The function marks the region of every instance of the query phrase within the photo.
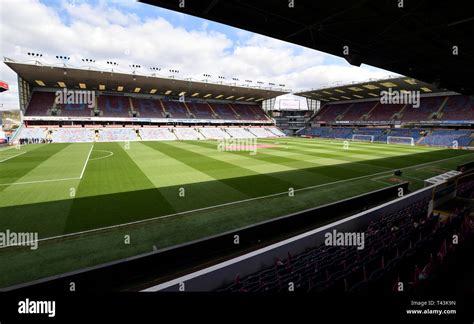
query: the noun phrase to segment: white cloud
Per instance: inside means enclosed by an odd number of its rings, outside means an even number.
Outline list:
[[[71,55],[71,65],[82,66],[81,58],[95,58],[99,67],[106,67],[105,60],[114,60],[120,63],[120,68],[127,70],[129,64],[140,64],[144,67],[176,68],[181,71],[180,77],[194,77],[201,78],[203,73],[208,73],[216,77],[220,75],[257,81],[283,83],[295,91],[318,86],[336,81],[350,81],[386,77],[388,72],[367,67],[358,68],[350,66],[342,61],[340,65],[326,63],[329,55],[281,41],[239,30],[231,31],[228,35],[213,29],[212,25],[204,21],[194,30],[185,29],[187,19],[178,19],[180,26],[176,26],[159,15],[163,11],[144,4],[138,4],[133,1],[116,0],[107,2],[102,0],[96,5],[84,2],[63,1],[59,7],[49,7],[36,0],[24,0],[20,1],[2,1],[0,7],[0,55],[24,60],[26,51],[37,51],[43,53],[45,63],[54,63],[56,55]],[[0,78],[8,82],[11,87],[10,92],[0,95],[0,103],[5,103],[11,106],[18,106],[16,75],[2,63]],[[147,6],[147,10],[155,10],[157,14],[152,18],[142,19],[131,11],[140,6]]]

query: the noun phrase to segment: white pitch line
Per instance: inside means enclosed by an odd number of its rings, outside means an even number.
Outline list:
[[[451,170],[448,169],[439,167],[437,169],[447,172]],[[428,168],[426,167],[423,167],[415,169],[418,171],[419,170],[425,170]]]
[[[89,158],[92,152],[93,146],[92,146],[90,151],[89,152],[87,159],[82,170],[81,175],[80,177],[67,178],[57,179],[44,180],[30,181],[23,182],[5,183],[0,183],[0,186],[20,185],[33,184],[41,183],[56,182],[64,181],[77,180],[81,180],[86,167],[89,160]],[[20,154],[23,154],[28,152],[24,152]],[[0,161],[0,162],[4,162],[2,161]],[[9,157],[12,158],[14,157]]]
[[[110,151],[102,150],[93,150],[95,151],[106,152],[110,154],[107,155],[102,157],[94,158],[89,159],[89,161],[93,161],[107,158],[114,155],[114,153]]]
[[[286,192],[272,194],[264,196],[256,197],[217,205],[181,212],[156,217],[127,223],[120,224],[78,232],[72,233],[51,237],[40,239],[37,241],[40,242],[79,235],[102,231],[110,229],[128,226],[146,222],[178,216],[207,210],[232,205],[252,201],[283,195],[288,195],[288,191],[284,191]],[[474,154],[474,153],[469,153],[464,155],[458,156],[430,162],[399,169],[394,169],[391,171],[386,171],[359,177],[341,180],[333,182],[302,188],[293,190],[295,192],[302,191],[335,184],[367,178],[388,173],[397,170],[403,170],[441,162],[465,156]],[[0,246],[0,249],[5,248],[10,246]]]
[[[425,181],[425,180],[417,178],[418,177],[406,176],[406,175],[402,177],[404,177],[416,180],[421,181]]]
[[[388,177],[386,176],[388,175],[383,175],[383,176],[372,178],[372,180],[376,180],[384,178]]]
[[[15,148],[17,146],[13,146],[3,149],[1,149],[0,152],[1,152],[11,149]]]
[[[2,160],[0,160],[0,163],[11,159],[24,154],[28,152],[23,152],[15,155]]]
[[[395,185],[395,184],[382,181],[378,180],[377,179],[379,178],[375,178],[370,180],[376,182],[386,185]]]
[[[0,186],[20,185],[32,184],[41,183],[55,182],[64,181],[76,180],[80,180],[80,178],[79,178],[75,177],[77,178],[65,178],[59,179],[43,180],[31,181],[23,182],[5,183],[0,184]]]
[[[91,148],[88,155],[85,163],[79,178],[82,179],[89,160],[91,154],[94,146],[94,143],[91,147]]]

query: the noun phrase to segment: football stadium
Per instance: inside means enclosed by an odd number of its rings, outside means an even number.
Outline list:
[[[177,292],[212,292],[219,296],[251,296],[262,293],[285,297],[294,292],[300,296],[325,296],[406,298],[388,315],[406,317],[414,296],[447,296],[443,300],[456,301],[474,291],[473,245],[474,221],[474,100],[472,83],[473,47],[468,35],[474,26],[460,7],[434,2],[401,9],[390,1],[362,2],[347,8],[340,0],[330,6],[310,1],[296,2],[292,8],[288,1],[188,1],[184,7],[176,1],[162,0],[139,5],[150,9],[162,8],[232,26],[345,58],[348,65],[369,64],[398,74],[376,79],[346,81],[305,89],[293,89],[283,83],[230,81],[224,77],[184,78],[177,71],[131,65],[127,72],[110,59],[106,68],[96,66],[94,59],[82,58],[82,65],[69,63],[70,56],[57,56],[55,61],[35,52],[5,54],[2,65],[17,78],[17,90],[2,82],[2,96],[14,90],[18,92],[19,118],[4,112],[0,142],[0,292],[34,294],[45,292],[61,295],[75,293],[133,292],[148,295]],[[448,319],[464,318],[470,296],[453,311],[452,303],[433,306]],[[374,32],[369,26],[386,24],[399,18],[397,36]],[[419,23],[417,41],[401,37]],[[441,14],[449,24],[449,32],[437,23]],[[354,16],[367,18],[354,22]]]

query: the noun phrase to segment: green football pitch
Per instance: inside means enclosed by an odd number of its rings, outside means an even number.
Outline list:
[[[216,141],[129,142],[58,144],[42,144],[0,149],[0,232],[37,232],[40,240],[38,250],[32,250],[26,247],[0,247],[0,288],[159,249],[213,235],[396,184],[401,180],[410,181],[410,189],[415,190],[424,186],[424,179],[455,169],[457,165],[474,160],[474,152],[402,145],[349,142],[347,148],[342,141],[317,139],[280,138],[276,139],[258,139],[256,154],[246,151],[220,151]],[[403,177],[393,176],[394,169],[403,169]],[[124,235],[129,235],[131,244],[125,244]]]

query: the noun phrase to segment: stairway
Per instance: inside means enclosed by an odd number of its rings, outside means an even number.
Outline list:
[[[237,113],[232,104],[228,104],[231,109],[234,113],[236,117],[236,119],[241,119],[241,116]]]
[[[216,114],[214,110],[210,104],[211,103],[206,102],[206,103],[209,107],[212,113],[214,119],[215,118],[219,118],[218,114]]]
[[[447,95],[441,104],[439,108],[436,112],[436,113],[432,114],[432,116],[429,117],[435,116],[433,115],[435,114],[436,114],[438,120],[439,119],[441,118],[443,114],[442,110],[443,110],[446,104],[449,99],[449,98]]]
[[[189,117],[192,118],[196,118],[196,116],[191,112],[189,108],[185,102],[182,102],[186,109]]]
[[[380,101],[377,101],[375,105],[364,115],[361,118],[361,120],[367,120],[370,116],[375,108],[380,104]]]
[[[391,119],[395,119],[395,118],[399,120],[403,117],[403,114],[407,106],[408,108],[409,104],[405,104],[400,111],[392,115]]]
[[[165,108],[163,102],[161,100],[157,100],[160,102],[160,105],[162,109],[162,113],[161,113],[164,119],[165,118],[166,118],[167,113],[168,113],[171,118],[172,118],[172,114],[167,112]]]

